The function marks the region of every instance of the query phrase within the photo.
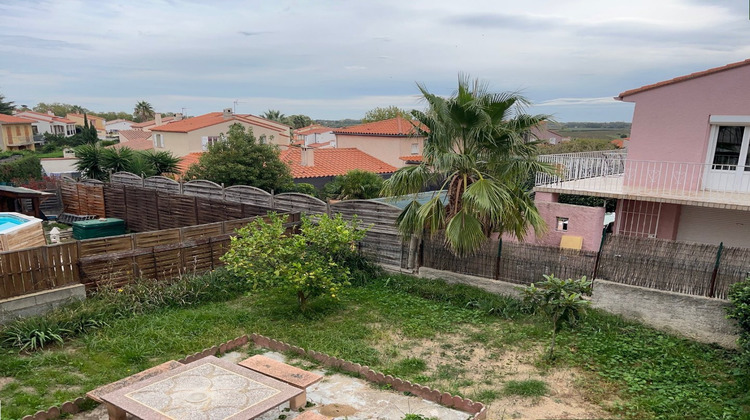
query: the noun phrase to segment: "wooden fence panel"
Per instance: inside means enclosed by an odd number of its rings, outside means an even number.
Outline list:
[[[341,214],[343,218],[349,220],[355,216],[362,222],[364,226],[372,225],[373,228],[383,231],[397,232],[396,221],[401,212],[400,208],[388,204],[367,200],[348,200],[330,204],[330,214]]]
[[[167,178],[163,176],[153,176],[146,178],[143,182],[143,187],[149,189],[155,189],[161,192],[164,192],[172,194],[181,194],[181,188],[180,183],[174,180]]]
[[[183,241],[191,240],[195,240],[208,237],[217,236],[225,233],[223,230],[223,222],[218,222],[216,223],[207,224],[201,225],[191,226],[182,228],[182,235]]]
[[[239,202],[247,204],[251,204],[264,207],[272,207],[273,197],[270,193],[258,188],[250,186],[239,185],[229,187],[224,190],[224,198],[229,201]]]
[[[158,193],[158,205],[159,217],[161,228],[171,228],[198,225],[198,216],[196,210],[196,197],[162,193]]]
[[[192,196],[196,196],[204,198],[223,199],[223,190],[222,186],[213,182],[205,180],[195,180],[183,184],[183,194]]]
[[[321,200],[305,194],[295,193],[284,193],[274,196],[274,208],[292,212],[299,212],[309,214],[319,214],[327,212],[327,204]]]
[[[143,187],[143,179],[139,176],[132,173],[126,172],[118,172],[113,174],[110,178],[110,183],[113,184],[126,185],[124,186]]]
[[[200,197],[196,199],[198,223],[201,224],[219,222],[230,219],[236,219],[243,218],[243,205],[239,203],[220,200],[200,198]]]
[[[119,218],[127,221],[127,212],[124,187],[120,185],[108,185],[103,188],[105,207],[105,211],[106,217]]]
[[[79,209],[80,213],[75,214],[90,215],[94,215],[102,218],[106,217],[105,203],[104,199],[103,184],[81,183],[77,184],[78,190]]]
[[[126,221],[127,226],[131,231],[140,232],[158,230],[160,227],[158,199],[157,198],[157,191],[140,188],[126,187],[125,190],[127,214]]]
[[[0,253],[0,300],[77,283],[78,279],[76,267],[77,257],[77,243],[68,243]]]
[[[175,228],[171,229],[167,229],[134,234],[134,248],[146,248],[170,244],[179,243],[181,240],[181,232],[179,228]]]
[[[81,214],[79,207],[78,190],[77,183],[73,181],[63,181],[60,185],[61,195],[65,212],[73,214]]]
[[[107,253],[112,253],[133,250],[133,239],[132,235],[121,235],[119,236],[115,236],[102,238],[90,239],[78,241],[79,249],[79,256],[84,257]]]

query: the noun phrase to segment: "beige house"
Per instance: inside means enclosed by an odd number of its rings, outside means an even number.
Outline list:
[[[87,115],[82,114],[68,113],[65,118],[72,121],[77,125],[84,126],[86,119],[89,124],[93,124],[97,131],[99,138],[106,138],[106,121],[104,118],[96,116],[85,114]]]
[[[417,130],[411,121],[400,117],[396,118],[337,129],[332,132],[336,135],[335,148],[356,148],[388,164],[398,168],[411,164],[421,162],[424,143],[424,137],[416,135]]]
[[[206,151],[209,145],[221,140],[221,135],[227,133],[231,125],[238,123],[252,130],[255,137],[260,143],[271,143],[285,147],[289,145],[291,127],[277,122],[246,114],[234,114],[231,108],[220,112],[215,112],[174,122],[164,125],[151,128],[152,138],[155,150],[167,150],[180,157],[193,153]]]
[[[131,130],[150,131],[155,127],[163,125],[168,123],[180,121],[183,119],[183,115],[179,113],[174,116],[164,117],[159,113],[156,113],[154,119],[138,123],[131,124]]]
[[[31,120],[10,115],[0,114],[0,151],[17,150],[35,150],[33,137],[32,122]]]

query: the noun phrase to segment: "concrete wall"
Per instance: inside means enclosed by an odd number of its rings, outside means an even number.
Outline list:
[[[750,77],[750,66],[744,66],[646,91],[625,97],[623,101],[636,103],[632,122],[631,139],[628,151],[628,160],[653,160],[679,162],[705,163],[710,129],[709,119],[711,115],[749,115],[748,104],[750,93],[745,88]]]
[[[548,227],[547,233],[538,237],[531,231],[523,241],[551,247],[559,247],[563,235],[583,237],[582,250],[598,251],[601,241],[605,212],[605,207],[592,207],[558,203],[557,194],[536,192],[535,203],[538,210]],[[568,218],[568,231],[557,230],[557,217]],[[516,242],[513,236],[506,234],[502,239]]]
[[[24,318],[43,314],[54,308],[74,300],[84,300],[86,296],[85,291],[85,286],[81,284],[78,284],[21,296],[9,299],[0,300],[0,324],[6,323],[18,318]]]
[[[356,148],[364,152],[397,168],[406,166],[406,162],[399,159],[399,157],[412,155],[411,150],[411,146],[416,143],[418,146],[418,155],[422,155],[423,151],[424,137],[375,136],[338,134],[336,136],[336,148]]]
[[[735,324],[726,318],[725,308],[729,305],[727,301],[658,290],[628,285],[597,279],[594,283],[592,306],[631,320],[637,321],[661,330],[682,335],[697,341],[707,343],[716,343],[724,347],[735,348],[739,332]]]
[[[598,279],[595,281],[591,301],[593,307],[621,316],[626,319],[639,322],[660,330],[679,335],[704,343],[715,343],[727,348],[736,348],[739,330],[734,322],[727,319],[725,309],[729,304],[727,301],[621,284]],[[520,297],[519,285],[485,278],[420,267],[418,276],[423,278],[440,279],[452,284],[458,283],[477,287],[492,293],[515,297]]]

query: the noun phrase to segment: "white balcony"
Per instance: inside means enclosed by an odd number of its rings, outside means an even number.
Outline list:
[[[536,174],[535,191],[596,196],[733,209],[750,210],[750,166],[704,164],[655,161],[638,161],[627,159],[626,151],[604,151],[540,156],[538,160],[554,165],[560,172],[555,176]]]

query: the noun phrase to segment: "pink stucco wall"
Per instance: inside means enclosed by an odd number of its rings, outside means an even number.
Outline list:
[[[559,247],[563,235],[583,237],[582,250],[598,251],[601,239],[605,211],[605,207],[592,207],[564,204],[552,201],[544,201],[550,198],[544,194],[541,198],[537,192],[535,203],[540,214],[548,226],[547,233],[537,238],[532,231],[523,241],[551,247]],[[569,219],[567,231],[556,231],[557,217],[565,217]],[[506,234],[502,239],[514,241],[514,238]]]
[[[709,119],[711,115],[749,115],[750,66],[744,66],[668,85],[627,96],[622,100],[636,103],[632,122],[631,137],[628,153],[628,160],[643,160],[677,162],[706,163],[706,155],[709,138]]]

